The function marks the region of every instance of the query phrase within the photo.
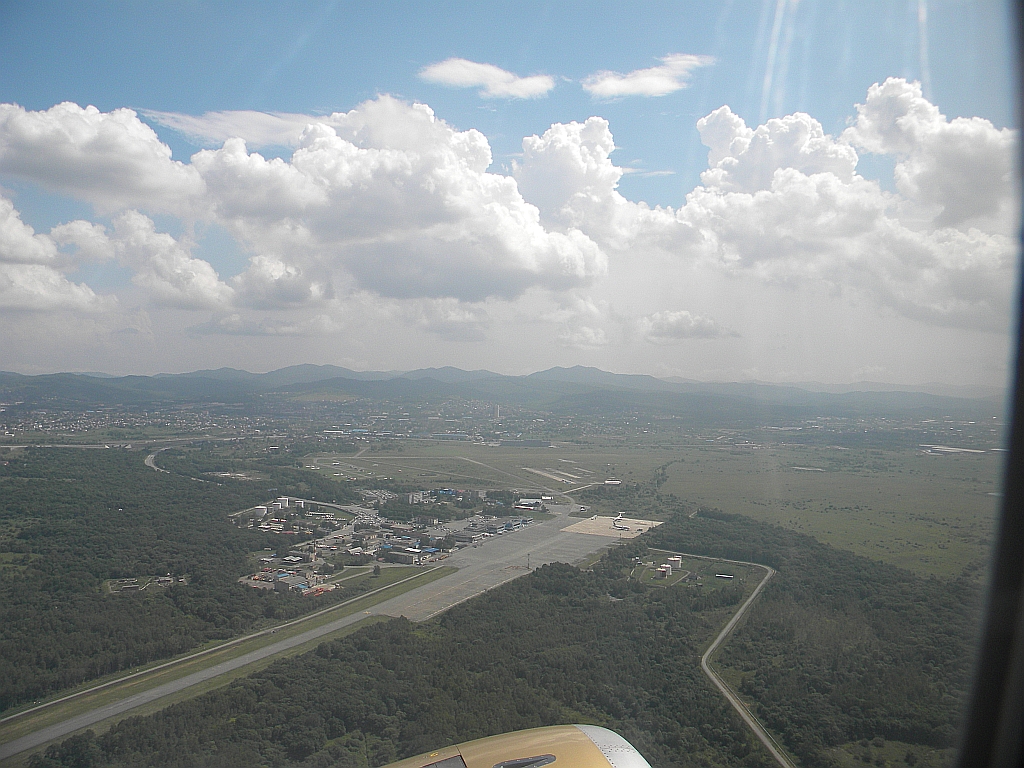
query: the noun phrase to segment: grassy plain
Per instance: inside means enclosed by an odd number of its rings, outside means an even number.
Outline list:
[[[682,460],[667,467],[667,479],[660,489],[696,505],[705,505],[787,527],[849,551],[922,573],[947,576],[961,572],[966,565],[985,563],[998,507],[997,488],[1003,457],[998,453],[935,455],[913,450],[893,451],[785,446],[752,450],[693,449],[682,454]]]
[[[949,576],[986,561],[999,500],[996,496],[1004,454],[993,452],[937,455],[914,449],[888,449],[787,445],[747,448],[696,442],[669,447],[595,445],[546,448],[491,447],[473,443],[406,442],[397,450],[372,452],[359,457],[323,457],[318,461],[330,468],[332,460],[347,463],[346,471],[362,480],[378,478],[426,488],[442,486],[544,490],[575,498],[577,489],[613,476],[623,481],[622,489],[635,482],[664,496],[671,494],[691,507],[707,506],[796,530],[838,547],[925,574]],[[614,491],[598,501],[588,501],[589,514],[617,514]],[[573,474],[579,479],[564,483],[525,470]],[[653,505],[643,516],[659,518]]]

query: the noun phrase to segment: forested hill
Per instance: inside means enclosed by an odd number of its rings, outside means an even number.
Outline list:
[[[556,723],[594,722],[619,730],[658,768],[690,766],[765,766],[773,764],[699,670],[699,655],[740,601],[740,588],[646,587],[628,579],[630,557],[645,551],[643,539],[613,550],[589,573],[564,565],[548,566],[460,606],[421,626],[401,620],[374,626],[149,717],[128,719],[105,734],[75,737],[33,759],[33,768],[151,766],[281,766],[365,768],[448,744],[510,730]],[[823,545],[807,537],[741,518],[680,517],[644,537],[651,544],[711,555],[771,562],[779,571],[721,658],[728,675],[741,675],[744,695],[757,702],[758,714],[804,766],[837,766],[835,746],[866,738],[862,760],[887,739],[904,741],[896,766],[934,766],[952,742],[967,680],[978,590],[971,581],[926,579]]]

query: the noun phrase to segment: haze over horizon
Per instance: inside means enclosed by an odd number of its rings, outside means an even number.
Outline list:
[[[834,15],[823,2],[736,1],[714,9],[698,3],[605,6],[589,14],[543,4],[410,10],[397,3],[364,10],[324,2],[289,11],[269,4],[251,12],[251,30],[236,23],[241,5],[60,8],[43,3],[5,9],[0,56],[0,369],[30,374],[75,370],[147,375],[229,367],[258,372],[306,363],[385,371],[450,366],[519,376],[561,365],[707,381],[929,384],[1005,387],[1016,282],[1018,213],[1008,7],[978,2],[864,3]]]

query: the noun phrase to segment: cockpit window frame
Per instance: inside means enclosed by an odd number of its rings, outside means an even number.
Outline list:
[[[958,768],[981,766],[1019,766],[1024,756],[1022,745],[1024,734],[1024,268],[1018,269],[1017,342],[1008,459],[1004,470],[1003,501],[996,546],[992,559],[992,572],[982,641],[979,651],[974,683],[958,754]],[[1024,95],[1024,0],[1016,0],[1013,7],[1017,47],[1017,113],[1020,126]],[[1024,167],[1018,147],[1018,174]]]

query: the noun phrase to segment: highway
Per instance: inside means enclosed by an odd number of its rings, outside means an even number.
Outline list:
[[[136,708],[330,634],[373,615],[404,616],[413,621],[423,621],[451,607],[524,574],[530,569],[549,562],[574,562],[613,542],[613,537],[572,533],[561,530],[579,521],[568,516],[570,506],[552,507],[553,519],[537,522],[519,531],[487,539],[483,543],[454,553],[442,563],[460,569],[451,575],[379,603],[366,610],[352,614],[181,678],[97,708],[0,745],[0,761],[31,750],[112,718],[126,715]],[[37,711],[55,703],[32,709]],[[23,717],[27,712],[11,718]]]

